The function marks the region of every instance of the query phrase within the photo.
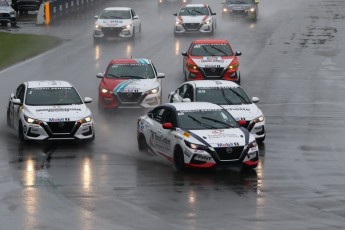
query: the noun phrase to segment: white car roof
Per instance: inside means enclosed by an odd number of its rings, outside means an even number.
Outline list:
[[[183,7],[205,7],[208,5],[204,4],[187,4]]]
[[[122,10],[125,11],[131,10],[131,8],[127,7],[108,7],[103,10],[120,11]]]
[[[73,87],[70,83],[66,81],[56,80],[45,80],[41,81],[29,81],[27,82],[28,88],[39,88],[46,87],[44,88],[65,87]]]
[[[216,110],[223,109],[222,107],[216,104],[211,103],[207,102],[179,102],[177,103],[167,103],[170,105],[176,108],[177,111],[186,111],[201,110],[205,109],[210,110]]]
[[[187,81],[195,85],[196,88],[200,88],[204,87],[211,88],[228,87],[235,88],[240,87],[238,84],[232,81],[220,80],[205,80],[199,81],[201,80],[197,80],[193,81]]]

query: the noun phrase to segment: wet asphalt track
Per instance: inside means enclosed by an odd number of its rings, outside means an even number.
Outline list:
[[[250,96],[259,96],[259,104],[266,116],[267,136],[265,143],[261,148],[261,163],[255,172],[243,173],[236,169],[216,171],[177,173],[170,164],[161,162],[137,151],[136,136],[136,119],[145,111],[125,110],[99,114],[97,108],[97,89],[99,81],[94,75],[103,71],[110,59],[124,57],[144,57],[152,59],[159,72],[164,72],[167,76],[163,81],[164,99],[166,103],[168,93],[183,82],[181,52],[186,50],[192,40],[201,37],[197,35],[174,38],[172,29],[174,21],[173,13],[177,11],[178,6],[169,6],[158,9],[156,0],[114,0],[105,2],[98,8],[47,27],[27,21],[9,30],[13,32],[48,34],[60,37],[66,41],[57,48],[26,62],[11,67],[0,72],[0,102],[1,108],[0,120],[2,128],[0,132],[0,229],[150,229],[154,230],[189,229],[236,229],[261,230],[292,229],[329,230],[345,228],[345,149],[344,145],[345,51],[345,24],[344,1],[296,0],[261,0],[259,21],[255,23],[224,19],[220,15],[221,6],[218,1],[207,0],[217,13],[217,30],[213,38],[224,38],[230,41],[234,50],[244,53],[239,59],[241,64],[242,86]],[[89,105],[94,114],[97,136],[95,142],[89,145],[70,143],[20,145],[15,132],[6,127],[6,108],[9,95],[22,81],[52,79],[68,80],[76,86],[83,97],[90,96],[95,100]],[[134,8],[143,21],[142,33],[133,41],[112,41],[99,45],[94,45],[92,40],[93,16],[106,6],[129,6]]]

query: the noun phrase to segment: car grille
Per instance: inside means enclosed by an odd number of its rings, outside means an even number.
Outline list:
[[[242,146],[240,147],[230,147],[232,149],[232,152],[230,153],[227,152],[227,150],[229,147],[227,147],[214,148],[218,156],[221,161],[225,161],[238,160],[240,158],[244,147]]]
[[[47,122],[48,125],[52,133],[55,134],[60,133],[58,134],[67,133],[72,133],[73,130],[76,123],[75,121],[71,122]]]
[[[141,92],[139,93],[129,93],[125,92],[127,93],[117,93],[118,96],[122,103],[123,102],[138,102],[142,94]]]
[[[120,27],[104,27],[101,29],[104,35],[107,36],[118,36],[119,34],[123,29]]]
[[[220,76],[222,73],[224,69],[225,68],[203,68],[204,73],[205,71],[206,76]]]
[[[183,25],[186,30],[199,30],[200,26],[200,24],[198,23],[184,23]]]
[[[10,14],[6,13],[0,13],[0,18],[10,18]]]
[[[232,14],[237,16],[241,16],[245,14],[245,10],[234,10],[233,9]]]

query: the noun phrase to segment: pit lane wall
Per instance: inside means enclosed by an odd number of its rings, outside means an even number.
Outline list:
[[[36,24],[39,25],[43,25],[43,24],[47,25],[52,24],[60,19],[61,19],[69,15],[84,11],[102,2],[104,0],[55,0],[51,1],[47,1],[41,4],[40,8],[37,14],[37,20]]]

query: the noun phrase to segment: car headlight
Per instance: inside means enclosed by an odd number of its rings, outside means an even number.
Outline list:
[[[105,94],[112,94],[113,92],[113,91],[105,89],[105,88],[100,87],[100,91]]]
[[[198,68],[199,67],[195,65],[190,63],[187,63],[187,67],[188,69],[192,69],[197,70]]]
[[[35,119],[27,116],[25,114],[24,117],[25,121],[31,124],[36,124],[41,125],[43,122],[40,120]]]
[[[103,27],[99,25],[100,24],[95,24],[95,29],[101,29]]]
[[[159,87],[156,87],[156,88],[146,91],[146,94],[154,94],[158,93],[159,89]]]
[[[92,117],[90,116],[88,116],[84,118],[79,120],[78,122],[82,124],[85,123],[91,122],[92,121]]]
[[[225,8],[223,8],[223,12],[227,12],[228,10]]]
[[[253,118],[254,123],[257,123],[265,121],[264,120],[264,116],[262,115],[258,117],[254,119]]]
[[[249,8],[251,9],[248,11],[253,12],[255,11],[255,8]]]
[[[184,142],[186,145],[188,147],[192,149],[198,150],[202,150],[207,151],[208,149],[208,147],[204,145],[201,145],[189,142],[189,141],[184,140]]]
[[[11,15],[16,15],[16,12],[15,11],[11,11],[10,14]]]
[[[237,69],[239,65],[239,63],[235,63],[235,64],[230,65],[226,68],[233,70],[233,69]]]
[[[183,23],[180,21],[176,21],[175,24],[177,25],[181,25]]]
[[[122,25],[122,29],[130,29],[132,26],[132,24],[127,25],[123,26]]]
[[[203,24],[210,24],[211,22],[211,20],[206,20],[208,21],[204,21]]]

